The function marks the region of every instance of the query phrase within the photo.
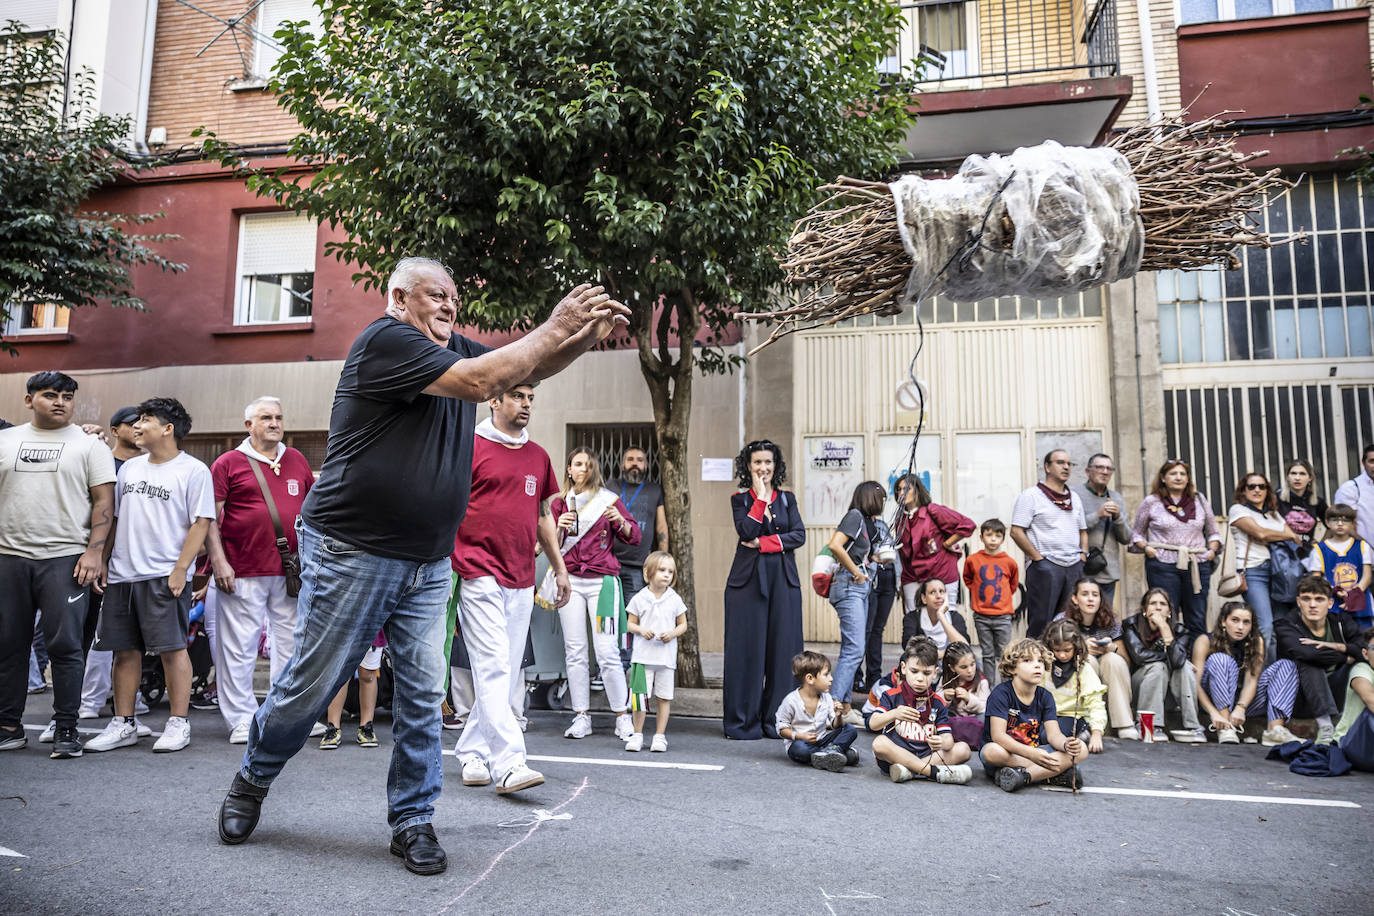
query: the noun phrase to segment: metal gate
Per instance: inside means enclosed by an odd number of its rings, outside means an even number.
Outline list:
[[[644,423],[586,424],[569,424],[566,429],[566,447],[564,456],[554,456],[556,470],[561,481],[566,472],[566,463],[560,463],[572,449],[579,446],[588,448],[596,458],[604,479],[611,479],[620,476],[621,457],[625,449],[634,446],[646,451],[648,467],[648,479],[656,481],[661,480],[654,423]]]

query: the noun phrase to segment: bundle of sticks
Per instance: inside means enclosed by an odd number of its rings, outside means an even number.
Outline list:
[[[1240,265],[1235,252],[1239,246],[1273,247],[1301,237],[1272,238],[1258,228],[1255,214],[1268,198],[1285,192],[1293,183],[1280,177],[1278,168],[1259,174],[1248,166],[1267,152],[1242,153],[1235,149],[1235,136],[1220,116],[1188,123],[1181,118],[1139,125],[1113,138],[1108,145],[1127,159],[1140,195],[1139,217],[1145,229],[1140,271],[1187,269],[1221,264],[1232,270]],[[775,323],[773,333],[754,352],[795,331],[832,324],[867,314],[896,315],[910,304],[908,282],[914,268],[899,231],[897,208],[889,184],[842,177],[820,189],[826,197],[798,221],[781,264],[791,297],[776,309],[738,313],[737,318]],[[1015,229],[1007,215],[993,211],[989,218],[1001,221],[994,234],[1003,239],[1014,237]],[[1007,289],[1002,295],[1018,295],[1021,290]]]

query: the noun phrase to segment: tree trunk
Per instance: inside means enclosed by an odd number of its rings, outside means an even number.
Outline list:
[[[701,664],[694,576],[694,544],[691,520],[690,467],[688,442],[695,357],[693,342],[700,326],[700,313],[693,291],[685,289],[665,298],[658,315],[639,313],[632,329],[638,346],[641,371],[649,388],[653,408],[670,549],[676,561],[677,575],[674,587],[688,607],[687,630],[678,640],[677,682],[684,687],[705,687]],[[680,344],[676,361],[672,359],[667,339],[674,323]]]

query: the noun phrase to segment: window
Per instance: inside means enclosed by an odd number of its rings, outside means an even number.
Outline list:
[[[1178,0],[1178,22],[1182,24],[1235,20],[1299,14],[1357,7],[1360,0]]]
[[[1283,245],[1270,249],[1241,249],[1239,270],[1168,271],[1156,273],[1162,363],[1177,364],[1276,359],[1368,358],[1374,354],[1374,339],[1371,335],[1371,304],[1374,300],[1374,194],[1342,174],[1322,173],[1303,178],[1290,193],[1269,201],[1259,216],[1260,227],[1278,238],[1300,230],[1310,233],[1306,243]]]
[[[929,59],[913,75],[919,82],[963,78],[974,72],[973,60],[976,56],[971,41],[972,4],[964,2],[902,4],[902,26],[889,53],[878,65],[882,73],[899,74],[923,54]]]
[[[71,307],[47,303],[40,303],[12,307],[8,318],[3,327],[4,337],[30,334],[51,334],[67,332],[69,325]]]
[[[241,218],[237,275],[239,279],[236,297],[235,323],[241,325],[309,321],[312,311],[317,224],[305,215],[294,213],[245,214]]]
[[[262,77],[270,77],[284,50],[273,36],[284,22],[308,21],[317,33],[322,20],[313,0],[264,0],[259,7],[256,22],[254,73]]]

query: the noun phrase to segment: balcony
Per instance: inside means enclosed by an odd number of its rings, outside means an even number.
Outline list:
[[[1130,96],[1131,79],[1120,76],[1115,1],[1111,0],[924,0],[900,5],[904,25],[895,45],[879,65],[883,72],[911,74],[918,82],[920,118],[906,140],[911,165],[931,167],[954,162],[971,153],[1004,152],[1051,138],[1072,145],[1091,145],[1103,137]]]

